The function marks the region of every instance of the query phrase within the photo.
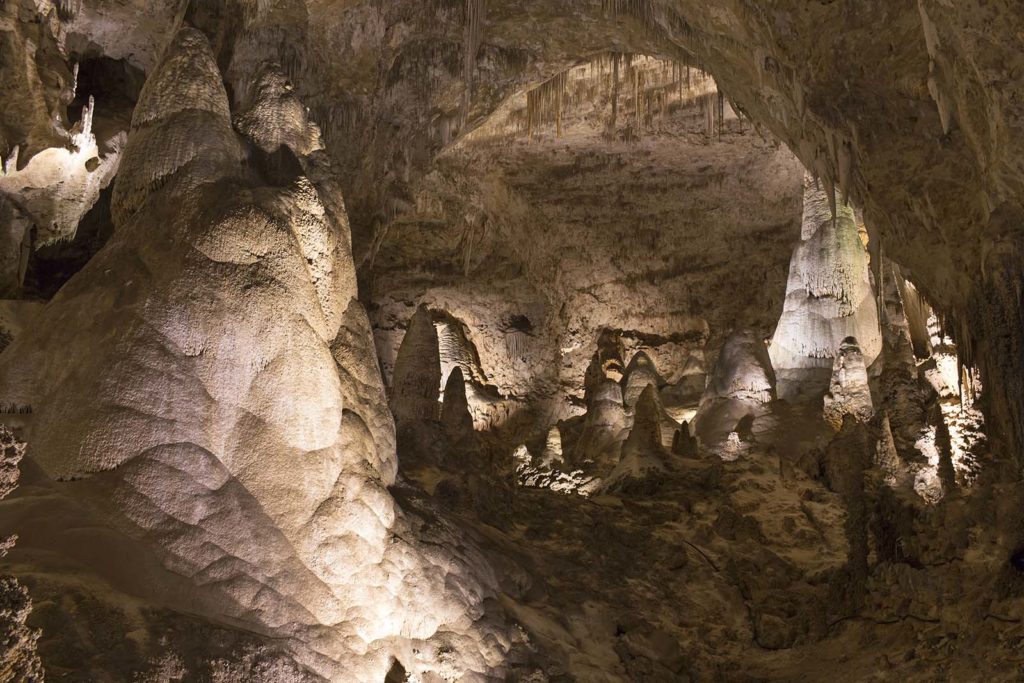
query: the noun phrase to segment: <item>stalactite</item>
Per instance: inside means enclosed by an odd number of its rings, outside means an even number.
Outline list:
[[[564,96],[567,80],[567,73],[563,72],[550,79],[527,94],[527,116],[528,136],[532,139],[535,127],[541,124],[557,124],[559,135],[561,131],[561,121]]]
[[[473,89],[476,69],[476,57],[480,47],[487,8],[487,0],[466,0],[465,13],[463,68],[464,91],[462,113],[464,121],[468,116],[469,107]]]
[[[610,123],[609,127],[613,132],[617,124],[618,105],[619,95],[619,55],[614,55],[612,65],[612,90],[611,101],[612,110]]]
[[[724,127],[724,96],[716,100],[717,86],[707,73],[694,74],[691,68],[679,63],[625,53],[608,53],[580,66],[551,78],[527,93],[525,108],[513,110],[508,117],[516,133],[524,132],[531,140],[541,127],[553,125],[557,136],[564,134],[567,119],[571,113],[598,101],[610,109],[606,126],[608,132],[612,134],[621,123],[628,122],[632,139],[640,136],[645,128],[653,128],[673,111],[674,106],[696,102],[709,120],[707,127],[708,135],[722,134]]]

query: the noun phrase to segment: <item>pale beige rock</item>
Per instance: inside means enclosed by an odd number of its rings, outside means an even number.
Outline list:
[[[657,391],[664,383],[649,355],[643,351],[639,351],[631,358],[622,378],[623,388],[623,401],[625,406],[630,409],[634,408],[640,396],[648,385],[654,385]]]

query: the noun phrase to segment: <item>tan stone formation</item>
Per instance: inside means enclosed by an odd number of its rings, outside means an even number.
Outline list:
[[[781,397],[824,391],[828,384],[828,373],[846,337],[857,338],[867,366],[880,354],[882,342],[877,303],[870,280],[867,252],[859,237],[854,213],[850,207],[839,205],[833,214],[834,198],[830,198],[827,190],[816,186],[817,181],[807,180],[805,189],[802,240],[793,255],[787,288],[785,308],[769,348],[772,364],[779,378]]]
[[[404,421],[437,420],[439,415],[439,400],[441,373],[438,336],[430,314],[426,307],[420,306],[410,320],[396,359],[391,392],[391,402],[392,410],[399,425]]]
[[[888,414],[884,413],[881,418],[880,425],[880,434],[876,446],[874,464],[883,474],[884,480],[887,485],[894,488],[909,485],[911,474],[909,470],[902,461],[896,449]]]
[[[0,419],[30,440],[18,490],[0,502],[0,536],[21,535],[0,564],[32,592],[41,659],[52,679],[305,683],[309,681],[579,681],[1012,679],[1018,674],[1021,475],[1024,434],[1024,237],[1024,59],[1019,48],[1024,18],[1013,0],[810,2],[803,0],[507,0],[347,2],[332,0],[9,0],[0,4],[0,185],[33,177],[0,199],[0,295],[53,298],[0,303]],[[103,133],[136,108],[116,185],[82,217],[111,150]],[[76,73],[88,88],[121,96],[118,115],[96,94],[96,148],[71,123]],[[467,434],[466,401],[480,430],[452,463],[445,427]],[[621,362],[642,349],[661,374],[655,388]],[[421,304],[431,312],[415,334],[409,316]],[[879,415],[867,422],[868,376]],[[53,240],[76,229],[96,242]],[[454,395],[438,404],[442,376]]]
[[[284,187],[261,186],[241,168],[243,142],[232,132],[226,94],[205,38],[195,30],[182,29],[142,93],[114,197],[117,232],[105,249],[40,313],[32,330],[18,337],[0,361],[3,396],[34,407],[32,459],[54,480],[83,479],[82,490],[106,489],[107,513],[194,589],[174,597],[181,609],[236,624],[282,641],[298,663],[333,680],[379,680],[397,655],[413,670],[437,669],[432,647],[406,645],[435,638],[461,654],[443,665],[456,673],[500,667],[501,636],[492,632],[482,650],[469,645],[474,618],[466,608],[487,590],[467,574],[457,591],[445,586],[446,577],[466,571],[471,560],[423,555],[416,542],[392,542],[392,534],[418,539],[416,517],[404,517],[386,490],[396,472],[389,421],[381,412],[384,394],[375,373],[367,319],[353,300],[343,235],[337,234],[314,185],[301,174]]]
[[[575,465],[587,462],[595,462],[600,469],[609,470],[619,461],[621,444],[627,433],[628,419],[623,406],[621,386],[617,381],[607,378],[596,387],[589,403],[582,431],[571,458],[571,463]]]
[[[768,405],[775,399],[776,385],[775,375],[765,343],[752,331],[740,329],[730,334],[723,344],[714,370],[700,403],[694,422],[694,432],[702,445],[719,444],[728,451],[727,456],[731,459],[744,450],[735,426],[743,420],[751,421],[768,410]]]
[[[719,399],[733,399],[761,405],[775,399],[775,375],[770,358],[763,342],[751,330],[738,330],[730,335],[723,344],[712,376],[702,398],[702,404]]]
[[[660,418],[662,410],[658,399],[656,386],[649,384],[644,388],[636,405],[634,423],[622,447],[620,461],[608,476],[605,482],[604,490],[611,492],[636,492],[656,487],[656,476],[666,470],[666,451],[662,445],[661,422]]]
[[[273,152],[284,146],[293,150],[297,155],[306,156],[322,148],[318,127],[310,121],[308,111],[293,94],[294,88],[277,66],[264,64],[245,101],[241,107],[241,113],[233,118],[237,129],[247,136],[265,152]]]
[[[681,456],[691,458],[699,457],[699,443],[696,437],[691,434],[690,424],[684,421],[675,434],[672,445],[672,453]]]
[[[124,143],[124,135],[120,134],[106,145],[112,150],[103,154],[93,132],[94,101],[89,101],[82,114],[82,119],[68,136],[64,145],[47,148],[32,156],[22,168],[18,168],[16,151],[13,164],[0,173],[0,195],[8,197],[36,230],[33,247],[37,248],[54,243],[73,239],[84,216],[97,203],[101,191],[109,185],[117,172],[119,163],[119,149]],[[20,252],[4,244],[5,259]],[[16,232],[6,234],[5,239],[13,239]]]
[[[842,427],[844,415],[851,415],[861,422],[867,422],[874,416],[874,407],[872,402],[865,360],[856,339],[848,337],[840,346],[835,360],[830,383],[829,392],[825,395],[823,412],[826,421],[838,432]]]

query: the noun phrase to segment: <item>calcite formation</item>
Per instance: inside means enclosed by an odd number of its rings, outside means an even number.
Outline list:
[[[801,241],[793,254],[787,287],[785,308],[770,345],[772,364],[780,380],[780,390],[783,397],[824,391],[828,384],[828,374],[844,340],[849,337],[857,338],[866,365],[871,365],[880,353],[882,340],[878,317],[878,304],[870,278],[867,251],[859,236],[853,210],[846,206],[835,206],[834,197],[808,179],[805,191]]]
[[[642,392],[636,403],[633,425],[622,447],[620,461],[608,476],[603,490],[614,492],[635,492],[656,487],[658,475],[666,470],[666,451],[662,444],[660,416],[661,410],[654,384],[649,384]]]
[[[27,589],[12,576],[0,576],[0,628],[4,634],[0,647],[0,680],[36,683],[44,680],[44,671],[37,652],[37,642],[41,633],[25,624],[32,609],[32,603]],[[0,500],[10,494],[17,486],[19,462],[24,455],[26,444],[20,443],[7,427],[0,425]],[[0,538],[0,558],[4,557],[15,544],[17,537]]]

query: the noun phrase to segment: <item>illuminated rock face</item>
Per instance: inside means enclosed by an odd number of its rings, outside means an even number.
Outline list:
[[[854,337],[859,341],[865,364],[870,365],[880,353],[882,342],[875,297],[871,286],[867,252],[860,239],[852,208],[837,205],[834,218],[827,192],[808,180],[805,184],[802,242],[796,248],[791,263],[784,310],[770,345],[771,361],[780,381],[779,390],[783,399],[804,392],[820,394],[827,388],[829,372],[845,338]]]
[[[142,93],[112,204],[117,230],[109,245],[39,314],[32,329],[19,336],[0,360],[0,392],[15,404],[34,407],[32,460],[53,480],[81,480],[76,491],[107,490],[105,513],[142,542],[167,570],[184,577],[192,588],[171,598],[180,608],[279,639],[298,663],[331,680],[380,681],[399,654],[411,671],[490,672],[501,664],[502,634],[475,635],[487,578],[486,562],[463,551],[426,557],[420,540],[457,548],[451,531],[415,531],[419,520],[400,511],[386,489],[395,479],[394,439],[365,314],[353,298],[352,264],[339,221],[327,217],[320,191],[300,169],[280,185],[263,185],[242,167],[245,144],[232,130],[227,97],[203,34],[181,30]],[[448,649],[459,654],[439,664],[434,653]]]

